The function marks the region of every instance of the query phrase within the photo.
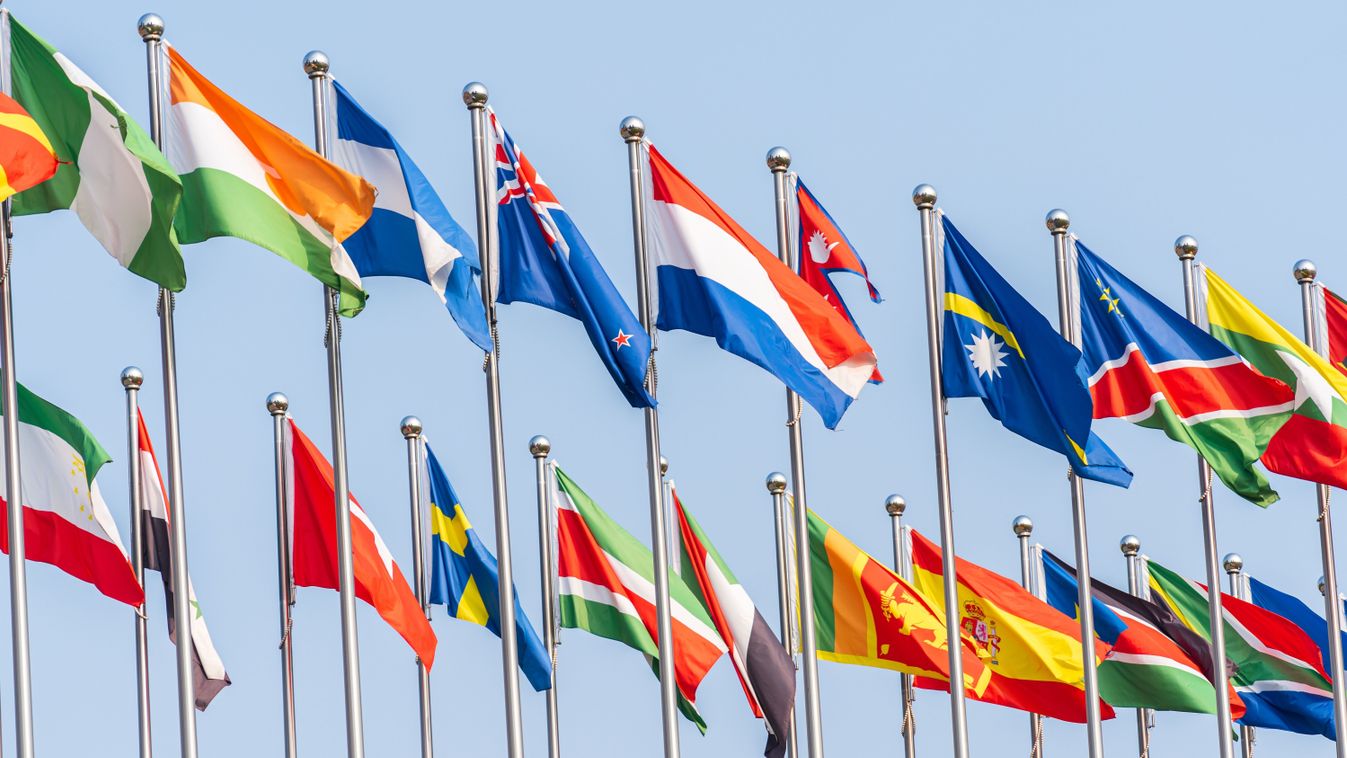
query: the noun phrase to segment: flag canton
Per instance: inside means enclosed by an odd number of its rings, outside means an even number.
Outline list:
[[[545,242],[556,254],[569,255],[569,246],[553,214],[566,215],[565,210],[549,187],[500,124],[494,112],[489,110],[488,114],[495,137],[495,163],[497,175],[497,188],[496,199],[499,207],[523,214],[525,208],[531,213]]]

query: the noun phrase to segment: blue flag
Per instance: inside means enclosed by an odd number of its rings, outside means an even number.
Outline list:
[[[1256,605],[1290,620],[1302,629],[1315,643],[1321,649],[1323,669],[1335,679],[1340,678],[1333,670],[1328,649],[1328,626],[1325,619],[1299,599],[1265,584],[1250,576],[1249,581],[1250,585],[1251,601]],[[1343,647],[1347,649],[1347,632],[1342,632]]]
[[[1092,403],[1084,375],[1080,351],[1062,338],[1046,319],[1001,277],[947,219],[943,218],[945,270],[944,315],[942,358],[942,381],[946,397],[981,397],[988,412],[1008,429],[1033,442],[1063,454],[1078,476],[1124,487],[1129,485],[1133,474],[1091,430]]]
[[[500,285],[497,298],[500,303],[528,302],[581,320],[592,345],[625,398],[634,407],[653,407],[656,403],[644,386],[651,348],[651,341],[557,198],[502,127],[494,112],[487,108],[496,143],[495,157],[500,245]]]
[[[450,616],[484,626],[499,637],[499,576],[497,558],[490,553],[468,521],[457,496],[438,461],[427,444],[425,457],[429,484],[432,565],[430,603],[445,605]],[[550,656],[522,609],[516,590],[514,599],[519,666],[535,690],[542,691],[551,687],[551,669]]]
[[[475,245],[464,229],[454,220],[424,175],[384,126],[375,121],[339,83],[334,82],[336,95],[337,135],[334,157],[339,165],[368,179],[378,190],[373,213],[368,221],[343,244],[361,276],[401,276],[430,284],[464,334],[485,352],[493,348],[476,276],[481,270]]]

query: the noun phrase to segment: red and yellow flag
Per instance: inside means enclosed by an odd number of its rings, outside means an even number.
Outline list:
[[[57,170],[58,162],[51,143],[28,112],[8,95],[0,93],[0,201],[51,178]]]

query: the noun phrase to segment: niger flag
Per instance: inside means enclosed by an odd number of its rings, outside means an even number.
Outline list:
[[[964,640],[977,648],[991,674],[986,690],[975,699],[1036,713],[1064,721],[1085,723],[1084,677],[1079,625],[1011,580],[962,559],[956,559],[960,625]],[[913,582],[943,616],[942,550],[913,529],[911,536]],[[947,689],[945,682],[918,678],[916,685],[928,689]],[[1114,718],[1114,710],[1101,700],[1102,718]],[[1096,655],[1102,659],[1110,647],[1096,640]]]
[[[0,201],[51,178],[56,172],[58,165],[53,146],[27,111],[8,95],[0,93]]]

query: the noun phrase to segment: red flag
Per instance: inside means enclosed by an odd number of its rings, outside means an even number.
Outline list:
[[[1323,288],[1326,317],[1329,360],[1339,372],[1347,374],[1347,303],[1341,297],[1325,288]]]
[[[289,425],[292,441],[290,445],[294,517],[292,563],[295,583],[300,586],[339,589],[334,485],[332,466],[291,420]],[[370,605],[413,649],[427,670],[431,669],[437,642],[436,637],[411,588],[388,549],[354,496],[350,495],[351,533],[356,596]]]

